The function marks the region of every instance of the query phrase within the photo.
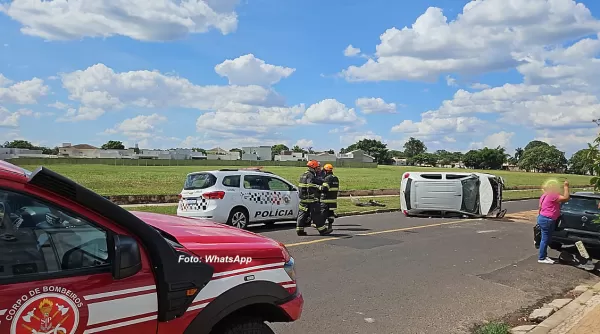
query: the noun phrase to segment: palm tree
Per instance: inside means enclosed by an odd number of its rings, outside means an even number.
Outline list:
[[[523,149],[519,147],[515,151],[514,159],[518,162],[520,161],[523,155],[524,151]]]

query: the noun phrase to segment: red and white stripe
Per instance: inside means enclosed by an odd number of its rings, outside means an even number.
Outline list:
[[[150,321],[156,320],[158,307],[156,285],[149,285],[135,288],[83,296],[88,303],[89,317],[84,334],[88,334],[107,331],[112,329]],[[202,309],[218,296],[234,287],[246,282],[257,281],[268,281],[280,284],[291,292],[296,288],[296,284],[290,278],[283,268],[284,263],[268,264],[215,273],[212,279],[200,292],[186,312],[192,312]]]

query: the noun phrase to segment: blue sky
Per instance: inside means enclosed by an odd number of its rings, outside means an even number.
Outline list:
[[[505,146],[510,152],[534,139],[543,139],[572,154],[597,134],[591,119],[600,118],[598,42],[600,6],[591,1],[535,0],[514,4],[504,0],[457,0],[410,2],[373,0],[369,1],[179,0],[161,8],[163,1],[133,0],[124,5],[107,0],[0,1],[0,140],[24,139],[50,147],[65,142],[99,145],[111,139],[146,148],[196,147],[208,148],[283,143],[319,149],[339,149],[365,137],[383,140],[390,148],[399,149],[410,136],[422,139],[430,149],[466,150],[486,146]]]

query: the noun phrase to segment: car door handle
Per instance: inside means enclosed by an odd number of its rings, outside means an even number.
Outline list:
[[[600,212],[585,211],[586,215],[587,214],[595,215],[600,214]]]

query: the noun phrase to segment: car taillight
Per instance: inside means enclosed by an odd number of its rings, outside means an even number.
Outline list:
[[[406,179],[407,178],[409,178],[410,174],[411,173],[405,173],[403,177]]]
[[[223,199],[225,195],[225,192],[223,191],[216,191],[212,192],[204,193],[202,196],[206,199]]]

